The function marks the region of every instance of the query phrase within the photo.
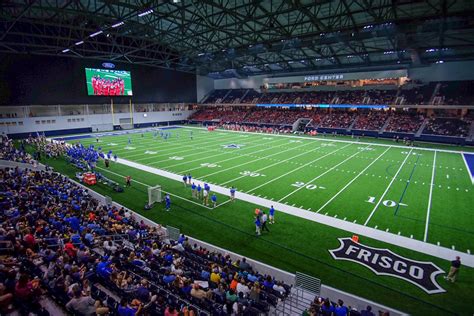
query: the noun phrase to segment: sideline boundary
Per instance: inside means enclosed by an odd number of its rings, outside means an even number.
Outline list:
[[[474,267],[474,256],[466,253],[406,237],[357,224],[324,215],[270,200],[245,193],[237,192],[236,198],[247,202],[266,207],[274,206],[278,211],[346,231],[351,235],[356,234],[362,235],[367,237],[411,250],[450,261],[454,256],[460,256],[464,266]],[[155,168],[119,158],[117,162],[130,167],[168,178],[168,179],[182,182],[181,176],[161,169]],[[213,184],[213,191],[226,196],[230,196],[230,192],[228,188]],[[194,182],[203,184],[205,182],[196,178]]]
[[[424,237],[423,241],[426,242],[428,237],[429,218],[430,216],[431,207],[432,199],[432,195],[434,184],[435,173],[436,159],[436,154],[437,152],[435,150],[434,155],[433,164],[431,180],[429,196],[428,204],[427,209],[427,213],[425,223],[425,228]]]
[[[274,137],[298,138],[303,139],[307,139],[315,141],[328,141],[346,143],[367,145],[405,149],[410,148],[414,148],[414,147],[406,146],[390,144],[382,144],[369,142],[359,141],[354,141],[335,139],[330,139],[330,136],[326,139],[315,137],[317,138],[306,137],[294,135],[280,134],[274,134],[258,133],[241,131],[237,131],[218,129],[217,131],[221,132],[236,133],[241,133],[263,135],[270,135]],[[415,147],[417,150],[432,151],[444,152],[451,153],[462,154],[466,153],[467,154],[474,154],[474,152],[457,151],[453,150],[441,149],[421,147]],[[201,127],[188,126],[184,126],[178,125],[182,127],[197,129],[205,129]]]

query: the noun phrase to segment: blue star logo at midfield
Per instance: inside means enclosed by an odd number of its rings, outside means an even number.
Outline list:
[[[232,144],[226,144],[228,145],[223,145],[224,148],[235,149],[239,149],[244,145]]]

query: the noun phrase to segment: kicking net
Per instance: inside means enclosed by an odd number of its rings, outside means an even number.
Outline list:
[[[157,185],[158,186],[150,187],[148,189],[148,205],[151,206],[156,202],[160,203],[162,200],[161,186]]]

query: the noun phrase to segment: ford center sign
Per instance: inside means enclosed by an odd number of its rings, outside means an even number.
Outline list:
[[[102,63],[102,65],[105,69],[106,68],[112,69],[115,68],[115,64],[107,62],[103,62],[105,63]]]
[[[334,259],[352,261],[365,266],[372,270],[376,275],[386,275],[396,277],[407,281],[419,287],[429,294],[442,293],[446,291],[436,282],[436,276],[445,272],[431,262],[424,262],[412,260],[398,255],[387,249],[374,248],[357,243],[350,238],[338,238],[341,243],[339,248],[329,251]]]

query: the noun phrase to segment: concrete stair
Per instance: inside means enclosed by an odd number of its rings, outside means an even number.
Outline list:
[[[352,130],[356,123],[359,117],[357,115],[351,124],[348,128],[347,130],[348,132],[352,131]]]
[[[378,133],[381,134],[383,133],[389,124],[392,118],[393,117],[388,117],[381,129],[380,129]]]
[[[315,295],[309,292],[299,289],[293,288],[291,294],[284,300],[278,303],[276,307],[271,307],[269,315],[276,316],[297,315],[301,315],[305,310],[309,308],[315,296]]]
[[[226,98],[232,91],[230,88],[228,91],[222,99],[221,99],[219,103],[222,103]]]
[[[428,117],[427,119],[426,117],[422,124],[418,130],[415,134],[415,137],[420,137],[422,133],[429,121]]]

